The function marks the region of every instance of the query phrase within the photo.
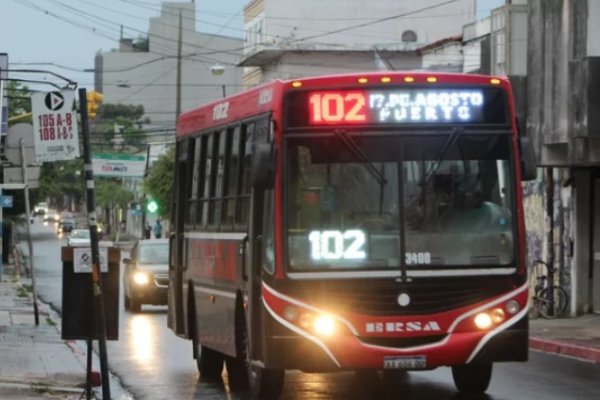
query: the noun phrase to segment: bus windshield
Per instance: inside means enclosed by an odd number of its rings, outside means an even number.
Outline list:
[[[507,132],[495,134],[380,134],[360,132],[350,132],[342,134],[295,135],[286,139],[286,202],[287,252],[289,269],[293,271],[345,270],[395,268],[432,269],[508,266],[514,262],[514,210],[513,187],[515,183],[510,165],[511,155],[510,136]]]

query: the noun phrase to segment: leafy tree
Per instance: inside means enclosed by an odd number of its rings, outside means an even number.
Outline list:
[[[133,42],[133,46],[136,51],[144,52],[148,52],[149,50],[149,39],[146,35],[146,37],[139,35],[139,37]]]
[[[152,165],[147,176],[145,177],[142,185],[144,192],[155,200],[159,205],[158,215],[164,219],[169,218],[171,211],[171,199],[173,187],[173,173],[175,165],[175,147],[171,146],[166,153],[159,157]]]
[[[112,231],[112,226],[118,224],[119,222],[116,217],[116,210],[119,208],[126,208],[129,202],[133,201],[134,194],[122,186],[118,179],[114,178],[98,178],[95,183],[96,183],[95,197],[96,205],[100,207],[104,210],[104,214],[106,218],[107,228],[108,233]]]
[[[109,104],[102,104],[102,114],[103,118],[108,119],[115,119],[118,117],[125,117],[130,119],[134,121],[139,121],[144,113],[144,107],[141,105]]]
[[[101,147],[100,151],[105,151],[104,147],[110,147],[111,151],[115,149],[115,139],[120,135],[122,149],[129,151],[136,151],[146,143],[146,136],[142,129],[143,124],[150,122],[149,119],[141,120],[144,113],[144,109],[142,105],[108,104],[103,104],[100,108],[99,113],[100,119],[95,121],[91,130],[96,135],[101,135],[101,140],[99,144],[96,140],[93,147]]]
[[[31,92],[28,87],[20,82],[16,81],[8,81],[8,86],[7,84],[9,103],[8,101],[9,109],[8,107],[9,117],[31,112]]]
[[[83,165],[83,160],[70,160],[68,161],[57,161],[49,163],[44,163],[41,171],[39,180],[40,184],[35,197],[39,199],[49,199],[51,207],[59,209],[68,209],[71,203],[81,204],[85,196],[84,188]]]

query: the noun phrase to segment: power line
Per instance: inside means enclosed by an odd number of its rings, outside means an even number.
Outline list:
[[[337,33],[344,32],[350,30],[368,26],[395,19],[401,18],[406,16],[415,14],[442,6],[456,2],[457,0],[450,0],[443,2],[411,11],[387,17],[382,18],[372,21],[353,25],[343,28],[336,29],[322,34],[318,34],[304,37],[293,40],[292,42],[304,41],[325,36],[331,35]]]

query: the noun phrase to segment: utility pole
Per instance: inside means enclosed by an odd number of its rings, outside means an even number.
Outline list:
[[[182,12],[180,8],[179,13],[179,26],[178,37],[177,58],[176,81],[176,102],[175,121],[176,123],[181,111],[181,91],[182,69]]]
[[[31,231],[30,224],[31,218],[30,211],[31,213],[30,204],[28,183],[27,164],[28,160],[26,158],[25,147],[23,139],[20,139],[20,146],[22,165],[22,177],[24,185],[24,195],[26,214],[26,222],[27,230],[29,259],[28,257],[30,276],[31,274],[32,289],[34,312],[35,325],[39,327],[39,316],[36,284],[34,267],[33,266],[33,249],[31,237]]]
[[[111,396],[110,393],[109,376],[106,343],[106,326],[100,263],[98,239],[97,222],[95,207],[95,198],[94,183],[89,132],[86,89],[82,88],[78,90],[79,96],[83,142],[84,167],[87,191],[86,196],[88,220],[90,235],[90,241],[92,260],[92,287],[94,299],[94,311],[96,318],[96,323],[99,348],[99,354],[101,367],[102,397],[103,400],[110,400]],[[91,339],[88,339],[88,355],[91,350]]]

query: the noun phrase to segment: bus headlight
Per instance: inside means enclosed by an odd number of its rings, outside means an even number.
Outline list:
[[[491,311],[491,318],[494,324],[499,324],[505,321],[505,313],[503,309],[501,308],[497,308]]]
[[[313,326],[313,330],[318,334],[322,336],[331,336],[335,331],[335,322],[333,318],[329,316],[325,315],[321,315],[314,319]]]
[[[490,328],[492,325],[492,318],[486,313],[480,313],[475,316],[474,321],[474,322],[478,329],[484,330]]]
[[[133,276],[133,280],[136,284],[140,285],[144,285],[148,284],[149,281],[148,276],[146,273],[142,272],[135,272]]]
[[[311,331],[320,336],[330,336],[335,333],[336,329],[336,323],[335,319],[331,316],[325,314],[315,315],[309,312],[304,312],[299,315],[297,323],[303,330]],[[287,314],[285,317],[289,319]],[[287,310],[289,314],[289,310]]]
[[[506,310],[509,314],[513,315],[519,312],[520,310],[520,304],[515,300],[509,300],[506,304]]]

